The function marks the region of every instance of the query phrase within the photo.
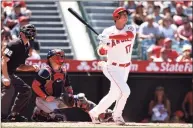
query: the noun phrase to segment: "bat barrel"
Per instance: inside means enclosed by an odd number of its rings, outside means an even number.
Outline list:
[[[68,11],[72,14],[78,19],[92,31],[96,34],[99,35],[94,29],[94,28],[89,25],[80,15],[71,8],[68,8]]]

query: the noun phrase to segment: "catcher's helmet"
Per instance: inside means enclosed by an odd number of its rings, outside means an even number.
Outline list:
[[[49,50],[47,55],[47,59],[48,59],[53,56],[58,54],[59,55],[64,56],[64,51],[61,49],[51,49],[53,50]]]
[[[28,25],[25,25],[20,28],[20,32],[24,33],[26,37],[30,40],[34,40],[36,36],[36,30],[35,26],[31,24],[26,24]]]
[[[47,59],[51,58],[51,57],[56,55],[57,56],[54,61],[59,64],[63,63],[64,61],[65,55],[63,50],[61,49],[51,49],[53,50],[49,50],[47,55]]]
[[[119,13],[124,11],[128,13],[126,14],[130,14],[130,13],[126,8],[122,7],[119,7],[115,9],[113,13],[113,19],[115,20],[119,19]]]

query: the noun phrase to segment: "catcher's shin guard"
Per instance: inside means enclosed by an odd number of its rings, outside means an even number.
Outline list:
[[[36,107],[35,106],[33,114],[31,118],[32,121],[37,122],[55,122],[66,121],[67,119],[65,115],[59,112],[61,111],[57,110],[59,111],[55,111],[51,113],[46,113]]]
[[[50,117],[49,122],[58,122],[67,121],[67,119],[65,115],[66,114],[63,114],[59,112],[60,113],[56,112],[51,113],[49,114],[51,118]]]
[[[31,118],[32,121],[37,122],[47,122],[50,117],[48,113],[43,112],[43,111],[36,107],[35,106],[32,117]]]

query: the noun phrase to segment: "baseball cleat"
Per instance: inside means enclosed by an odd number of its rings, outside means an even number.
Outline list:
[[[113,117],[114,121],[117,125],[125,125],[125,122],[122,116],[118,117]]]
[[[96,124],[100,124],[100,122],[97,116],[96,117],[92,111],[89,111],[89,114],[92,121],[92,123]]]

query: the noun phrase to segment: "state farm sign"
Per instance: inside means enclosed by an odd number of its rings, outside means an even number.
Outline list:
[[[161,63],[160,71],[163,72],[192,72],[192,64],[190,63],[182,63],[184,64],[180,63],[168,63],[162,62],[164,63]]]
[[[101,71],[101,67],[99,65],[98,67],[98,62],[100,61],[80,61],[80,63],[77,67],[77,70],[82,71],[94,71],[95,72],[96,71],[97,72]],[[135,71],[134,72],[138,71],[138,66],[139,68],[138,64],[132,64],[131,67],[131,71]]]
[[[164,62],[160,63],[150,62],[148,66],[146,67],[146,71],[149,72],[159,72],[157,73],[161,72],[176,73],[181,73],[190,72],[188,73],[192,72],[192,63],[172,63]]]
[[[130,68],[132,73],[184,73],[188,74],[192,73],[192,63],[182,63],[184,62],[179,63],[171,62],[173,63],[165,62],[158,63],[146,61],[132,61],[131,67]],[[66,65],[69,72],[101,72],[101,67],[98,66],[98,60],[88,61],[70,60],[65,60]],[[46,61],[47,60],[27,60],[26,63],[28,65],[33,65],[35,64],[40,66],[41,67],[45,66],[47,64]]]

